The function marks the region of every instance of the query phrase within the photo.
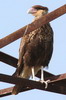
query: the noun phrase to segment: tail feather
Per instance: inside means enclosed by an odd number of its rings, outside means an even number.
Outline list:
[[[17,85],[15,85],[12,91],[12,94],[16,95],[20,92],[21,88],[21,86]]]

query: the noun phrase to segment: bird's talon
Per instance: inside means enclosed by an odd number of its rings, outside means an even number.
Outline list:
[[[45,89],[47,89],[48,85],[48,83],[51,81],[49,80],[46,81],[42,80],[39,82],[44,83],[45,83]]]

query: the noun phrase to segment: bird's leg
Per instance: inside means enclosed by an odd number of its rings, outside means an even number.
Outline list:
[[[32,72],[32,77],[34,81],[35,79],[34,67],[31,68]]]
[[[41,68],[41,83],[45,83],[45,88],[49,87],[48,86],[48,84],[50,80],[45,81],[44,79],[44,75],[43,66]]]
[[[45,81],[44,80],[44,77],[43,66],[41,66],[41,82]]]

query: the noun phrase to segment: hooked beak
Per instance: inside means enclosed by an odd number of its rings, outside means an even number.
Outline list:
[[[29,14],[33,14],[37,12],[37,10],[33,8],[31,8],[26,12]]]

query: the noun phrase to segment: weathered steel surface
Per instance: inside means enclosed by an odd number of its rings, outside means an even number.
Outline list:
[[[1,61],[12,66],[16,68],[17,66],[18,59],[5,53],[1,52],[0,53],[0,61]],[[45,77],[44,75],[45,78],[49,77],[54,76],[54,75],[48,72],[44,71],[44,72]],[[40,78],[41,76],[41,71],[39,71],[36,76]]]
[[[13,89],[13,87],[9,87],[11,88],[8,88],[0,90],[0,97],[2,97],[6,96],[11,95],[11,93]],[[28,87],[23,88],[20,92],[24,92],[32,89],[34,88]]]
[[[26,34],[28,34],[32,31],[38,28],[44,24],[45,24],[53,20],[66,13],[66,4],[61,7],[51,12],[46,15],[45,15],[41,18],[35,21],[30,24],[28,24],[28,28]],[[27,25],[25,26],[24,27],[20,29],[5,37],[1,39],[0,40],[0,48],[1,48],[16,40],[23,36],[24,33],[26,29]]]
[[[11,95],[11,94],[13,87],[9,87],[11,88],[8,88],[0,90],[0,97],[5,97],[3,96]]]
[[[2,74],[0,74],[0,81],[14,84],[20,84],[25,86],[26,87],[32,87],[30,88],[26,88],[21,91],[23,92],[25,90],[26,91],[27,90],[34,89],[38,89],[48,91],[57,93],[64,94],[66,95],[66,74],[63,74],[51,77],[50,77],[46,79],[50,79],[50,81],[48,85],[48,87],[49,88],[45,89],[45,84],[42,84],[42,83],[30,80],[19,78],[17,78],[10,76]],[[8,91],[9,92],[6,91],[8,93],[4,93],[5,90],[0,90],[1,96],[4,95],[9,95],[10,92],[11,95],[12,88],[11,90],[7,89]]]
[[[17,66],[18,59],[7,54],[2,52],[0,52],[0,61],[1,61],[14,67],[18,67]]]
[[[13,76],[6,75],[2,74],[0,74],[0,81],[9,83],[14,84],[20,84],[27,83],[24,85],[29,85],[30,84],[35,82],[27,79],[21,78],[17,78]],[[50,80],[49,84],[50,83],[55,84],[53,83],[57,84],[61,83],[60,84],[66,86],[66,73],[64,74],[58,75],[47,78],[45,78]],[[35,83],[38,84],[38,82]],[[29,81],[30,81],[30,82],[29,83]],[[64,84],[62,84],[62,83],[63,83]]]
[[[45,79],[50,79],[51,80],[51,84],[49,83],[50,86],[48,88],[47,91],[56,92],[56,93],[66,94],[66,88],[65,88],[65,85],[66,85],[66,74],[63,74],[63,75],[58,75],[58,76],[56,76],[52,74],[45,71],[44,71],[44,74],[45,74]],[[9,55],[2,52],[1,52],[1,58],[0,59],[2,61],[10,65],[12,65],[12,66],[17,67],[17,61],[19,60]],[[9,82],[9,83],[14,82],[15,80],[17,80],[16,82],[18,82],[18,80],[14,78],[15,77],[7,76],[7,75],[0,74],[0,81],[3,81],[3,82]],[[10,88],[4,89],[3,90],[0,90],[0,97],[7,96],[7,95],[11,95],[11,94],[13,87]],[[21,92],[27,91],[27,90],[34,89],[34,88],[37,88],[38,90],[39,84],[38,87],[32,87],[30,88],[30,87],[27,88],[24,88],[24,89],[23,88]],[[40,78],[41,75],[41,71],[38,72],[38,74],[36,76]],[[44,90],[44,85],[43,85],[43,89],[41,87],[39,89],[41,89]],[[30,83],[31,81],[28,80],[28,83]],[[31,86],[31,84],[33,84],[32,82],[29,86]],[[34,86],[37,86],[34,84]],[[24,82],[21,78],[22,81]],[[4,57],[4,59],[3,58]],[[8,59],[6,60],[6,59]],[[10,61],[12,61],[10,62]],[[50,77],[51,77],[51,78]],[[13,78],[14,78],[14,79]],[[12,81],[11,81],[12,80]],[[14,81],[13,80],[14,80]],[[27,81],[27,80],[26,81]],[[21,81],[20,81],[21,82]],[[27,84],[28,85],[28,84]],[[51,84],[52,84],[52,85]]]

